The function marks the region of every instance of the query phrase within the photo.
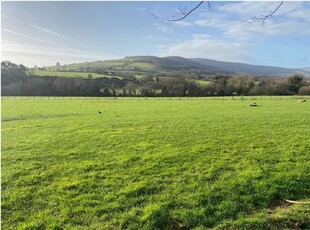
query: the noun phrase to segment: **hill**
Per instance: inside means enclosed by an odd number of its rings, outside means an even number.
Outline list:
[[[210,59],[200,58],[193,58],[189,60],[191,60],[206,66],[211,66],[218,69],[240,73],[253,75],[260,76],[283,76],[296,72],[300,72],[306,75],[310,75],[310,68],[298,69],[288,68],[269,66],[258,65],[254,65],[242,63],[228,62],[218,61]]]
[[[124,72],[133,72],[136,74],[155,73],[164,73],[173,71],[194,72],[207,74],[224,73],[228,73],[227,71],[223,71],[215,67],[204,65],[198,62],[188,59],[181,57],[168,57],[142,56],[136,56],[132,57],[126,57],[122,59],[101,61],[90,62],[69,64],[70,65],[61,65],[60,70],[65,71],[69,71],[100,72],[104,71],[111,72],[109,71]],[[59,67],[52,66],[47,69],[52,70],[59,70]]]
[[[192,73],[208,75],[219,74],[230,74],[239,73],[256,76],[286,76],[292,73],[299,72],[305,74],[306,76],[310,76],[310,68],[287,68],[271,66],[255,65],[242,63],[218,61],[210,59],[200,58],[190,58],[192,59],[176,56],[165,57],[147,56],[130,56],[122,59],[99,61],[80,63],[76,63],[67,65],[63,65],[60,67],[53,66],[48,68],[48,70],[67,71],[89,72],[113,75],[121,75],[130,73],[133,74],[155,74],[153,73],[163,74],[174,71],[181,71],[187,73]]]

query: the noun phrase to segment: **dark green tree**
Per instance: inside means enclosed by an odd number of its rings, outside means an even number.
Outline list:
[[[60,71],[61,70],[61,66],[59,62],[58,63],[57,61],[56,66],[57,71]]]
[[[299,90],[303,85],[303,83],[304,75],[302,74],[297,73],[292,75],[287,79],[287,83],[290,91],[291,90],[293,93],[297,94]]]
[[[24,80],[27,74],[27,68],[21,64],[19,65],[16,64],[8,61],[5,61],[1,62],[1,82],[2,86],[9,85],[10,83],[14,83],[19,82]]]

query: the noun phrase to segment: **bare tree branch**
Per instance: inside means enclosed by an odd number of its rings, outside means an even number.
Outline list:
[[[257,17],[253,17],[250,21],[246,21],[251,24],[255,23],[260,22],[264,25],[267,19],[270,18],[277,12],[284,2],[285,1],[281,1],[277,7],[272,11],[268,14],[266,15],[262,15]]]
[[[177,15],[182,15],[178,17],[174,16],[170,18],[169,17],[167,18],[160,17],[148,10],[149,13],[157,20],[162,23],[166,23],[169,25],[173,23],[173,22],[182,21],[200,7],[205,1],[201,1],[196,5],[188,11],[186,7],[182,9],[179,9],[179,12],[181,12]],[[245,21],[251,24],[256,23],[260,23],[260,22],[264,25],[267,19],[272,17],[279,9],[282,5],[283,5],[284,1],[281,1],[277,7],[267,15],[262,15],[257,17],[253,17],[250,21]],[[207,1],[208,7],[211,8],[211,1]]]
[[[175,16],[171,18],[163,18],[159,17],[150,11],[149,12],[154,18],[160,22],[166,23],[170,24],[174,22],[181,21],[187,17],[193,12],[201,6],[204,2],[205,1],[200,1],[196,6],[188,11],[187,10],[186,8],[182,9],[179,9],[181,17],[175,17]],[[208,1],[208,5],[210,8],[211,4],[210,1]]]

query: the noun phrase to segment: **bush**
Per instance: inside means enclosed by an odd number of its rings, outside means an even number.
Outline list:
[[[299,95],[310,95],[310,86],[304,86],[300,88],[298,92]]]

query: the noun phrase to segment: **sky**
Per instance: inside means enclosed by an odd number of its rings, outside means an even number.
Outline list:
[[[169,25],[158,20],[152,14],[162,18],[170,18],[178,16],[180,10],[189,9],[195,6],[198,2],[165,2],[161,1],[143,2],[134,2],[130,1],[120,2],[62,2],[49,1],[45,2],[1,2],[1,59],[10,61],[31,67],[35,65],[40,66],[55,65],[57,61],[63,64],[91,61],[117,59],[127,56],[149,55],[162,57],[167,56],[181,56],[187,58],[207,58],[222,61],[238,62],[261,65],[279,66],[291,68],[310,67],[310,2],[284,2],[276,13],[264,23],[250,23],[253,17],[258,17],[269,13],[276,8],[279,2],[251,2],[247,1],[231,2],[220,2],[212,1],[211,8],[205,3],[184,20]]]

